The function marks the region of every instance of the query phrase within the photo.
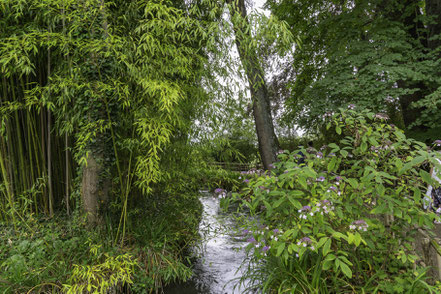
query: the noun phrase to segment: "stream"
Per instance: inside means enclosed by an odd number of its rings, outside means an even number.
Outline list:
[[[244,285],[237,285],[237,279],[242,276],[242,271],[239,267],[246,257],[244,248],[247,244],[246,239],[238,233],[237,225],[231,214],[221,212],[219,205],[220,200],[211,193],[202,190],[200,200],[203,205],[203,214],[199,229],[202,239],[201,244],[193,249],[194,252],[198,257],[194,265],[194,275],[191,281],[184,283],[171,286],[164,289],[164,293],[169,294],[224,294],[243,293]]]

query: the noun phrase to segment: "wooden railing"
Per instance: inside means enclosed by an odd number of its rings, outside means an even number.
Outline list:
[[[207,164],[212,167],[218,167],[226,170],[237,171],[247,171],[254,168],[257,169],[262,169],[262,165],[258,164],[259,165],[253,164],[239,163],[221,162],[212,162]]]

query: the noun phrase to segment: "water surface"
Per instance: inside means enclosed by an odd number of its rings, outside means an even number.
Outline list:
[[[207,192],[202,192],[202,196],[200,200],[203,205],[203,214],[199,229],[200,233],[203,239],[199,247],[194,248],[194,252],[198,257],[194,265],[194,276],[192,280],[186,283],[174,285],[163,290],[165,294],[238,294],[244,292],[244,285],[237,285],[238,280],[242,275],[243,271],[240,267],[246,256],[244,248],[247,244],[245,238],[240,234],[235,221],[231,214],[223,213],[219,206],[220,200],[212,194]]]

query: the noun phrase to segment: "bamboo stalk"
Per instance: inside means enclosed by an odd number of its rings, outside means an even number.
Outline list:
[[[42,177],[42,173],[40,163],[41,158],[40,157],[42,153],[41,146],[38,142],[38,136],[36,126],[36,120],[33,114],[30,119],[31,119],[30,126],[32,129],[31,134],[32,132],[32,140],[34,148],[35,162],[36,160],[37,173],[38,177]],[[35,197],[35,208],[37,214],[38,212],[38,202],[36,196]],[[43,192],[42,190],[42,194],[43,196]]]
[[[2,177],[5,183],[9,203],[12,213],[11,217],[15,227],[15,219],[14,200],[13,193],[10,189],[7,172],[5,166],[5,164],[3,158],[2,148],[0,148],[0,168],[2,173]]]
[[[22,141],[22,135],[20,123],[19,115],[18,111],[14,111],[14,116],[16,131],[14,134],[14,136],[18,144],[18,163],[19,167],[17,170],[17,193],[19,193],[26,190],[26,182],[25,177],[26,169],[24,163],[24,153]],[[13,102],[14,101],[18,102],[16,90],[15,89],[14,81],[11,77],[11,90]]]
[[[69,147],[68,134],[66,130],[64,139],[65,147],[65,199],[66,209],[67,215],[70,215],[69,197],[70,199],[69,190]],[[65,3],[63,1],[62,16],[62,20],[63,36],[65,36],[65,6],[64,8]],[[63,100],[65,104],[66,102],[65,95],[65,91],[63,91]],[[69,61],[69,73],[70,71],[70,63]],[[65,115],[65,120],[67,120],[67,118]],[[69,59],[69,57],[66,58]]]
[[[54,203],[53,189],[52,182],[52,164],[51,141],[51,112],[49,107],[47,107],[47,170],[48,180],[49,202],[49,213],[50,217],[53,217],[54,213],[53,209]],[[47,73],[47,84],[49,87],[49,98],[51,94],[50,87],[51,64],[51,52],[48,46],[48,50]],[[49,26],[49,30],[51,33],[51,29]]]

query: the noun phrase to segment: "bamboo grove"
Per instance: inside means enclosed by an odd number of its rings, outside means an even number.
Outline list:
[[[127,219],[127,208],[141,197],[160,191],[176,191],[185,170],[177,168],[186,158],[191,122],[207,95],[201,86],[203,70],[208,58],[205,48],[215,47],[217,25],[211,16],[200,11],[197,6],[187,6],[183,1],[115,1],[93,0],[75,1],[71,0],[33,1],[10,0],[1,2],[0,23],[0,65],[1,81],[0,110],[1,218],[5,221],[16,220],[32,214],[53,216],[57,212],[70,214],[73,210],[83,207],[91,224],[99,224],[101,212],[112,203],[118,203],[121,210],[118,233],[124,232]],[[180,156],[171,158],[178,152]]]

